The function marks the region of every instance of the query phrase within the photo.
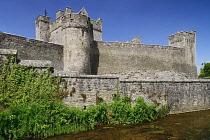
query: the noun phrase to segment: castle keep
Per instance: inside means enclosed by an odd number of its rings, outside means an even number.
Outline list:
[[[86,10],[83,7],[78,13],[74,13],[68,6],[65,11],[59,10],[56,14],[56,20],[52,22],[50,17],[41,15],[37,17],[35,21],[36,27],[36,39],[28,39],[25,37],[0,32],[0,63],[4,63],[6,56],[12,53],[15,57],[18,64],[24,66],[33,66],[39,68],[44,68],[49,67],[53,68],[52,73],[56,76],[62,77],[61,84],[67,85],[65,90],[69,92],[73,90],[75,92],[70,96],[66,97],[63,101],[71,106],[75,106],[79,107],[96,105],[96,97],[101,97],[109,103],[112,99],[112,93],[117,92],[122,96],[129,95],[133,103],[137,97],[143,97],[146,102],[161,105],[168,103],[171,107],[171,113],[182,112],[210,108],[210,81],[206,80],[196,79],[197,75],[196,64],[196,31],[188,32],[184,31],[168,36],[169,45],[141,44],[141,37],[134,37],[131,41],[119,42],[102,41],[102,19],[94,20],[90,19]],[[85,94],[86,100],[82,99],[82,94]]]
[[[63,45],[63,53],[64,51],[63,57],[63,61],[64,65],[63,70],[66,71],[77,71],[82,74],[91,74],[91,50],[93,49],[94,41],[101,41],[102,39],[102,21],[103,20],[99,19],[96,21],[90,19],[88,15],[88,14],[84,8],[80,11],[77,13],[73,13],[73,11],[68,7],[67,7],[65,12],[61,10],[59,10],[56,14],[56,19],[55,21],[51,23],[49,17],[41,16],[39,16],[36,20],[36,39],[47,42],[55,43],[56,44]]]

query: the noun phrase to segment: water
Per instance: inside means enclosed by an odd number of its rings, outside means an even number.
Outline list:
[[[90,131],[67,135],[58,136],[50,138],[45,139],[48,140],[79,140],[169,140],[181,140],[185,139],[190,140],[210,140],[210,110],[205,110],[207,111],[202,111],[187,113],[182,114],[170,115],[168,117],[160,119],[157,121],[151,123],[147,123],[135,125],[104,125],[96,127],[96,129]]]

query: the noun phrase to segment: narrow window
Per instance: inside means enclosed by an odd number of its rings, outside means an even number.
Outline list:
[[[84,37],[84,30],[82,28],[82,37]]]

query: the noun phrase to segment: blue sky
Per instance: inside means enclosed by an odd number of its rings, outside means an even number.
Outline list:
[[[140,36],[142,39],[142,43],[147,44],[151,44],[168,45],[168,36],[177,32],[195,30],[197,33],[197,64],[199,68],[203,62],[210,61],[210,0],[0,0],[0,31],[23,36],[30,38],[35,38],[35,20],[37,16],[44,13],[44,8],[46,8],[49,16],[55,21],[55,13],[60,9],[64,10],[68,6],[72,8],[74,12],[78,12],[81,8],[85,7],[85,8],[89,14],[90,18],[94,19],[103,18],[103,41],[122,41],[131,40],[135,36]]]

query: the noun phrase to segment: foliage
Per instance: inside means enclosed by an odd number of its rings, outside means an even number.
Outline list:
[[[126,97],[122,99],[121,100],[119,94],[115,94],[114,98],[114,102],[110,104],[108,110],[109,108],[109,118],[112,123],[129,123],[131,118],[130,119],[131,109],[131,104],[127,102],[125,98],[128,98]]]
[[[59,90],[59,79],[51,76],[48,70],[38,74],[34,67],[22,67],[15,64],[11,65],[9,61],[3,66],[2,75],[0,78],[0,127],[0,139],[18,139],[26,137],[46,137],[74,132],[83,131],[94,128],[94,126],[103,123],[137,123],[154,120],[158,118],[166,115],[167,109],[163,108],[158,110],[153,106],[147,105],[142,98],[137,99],[136,103],[133,107],[131,106],[130,97],[120,98],[119,94],[114,94],[114,102],[109,105],[100,102],[97,106],[92,106],[85,110],[83,110],[76,108],[69,108],[61,102],[59,102],[65,95],[64,90]]]
[[[51,76],[50,77],[49,71],[45,71],[40,74],[37,74],[36,70],[32,67],[24,67],[18,66],[16,63],[12,66],[8,65],[10,64],[5,65],[5,66],[2,71],[2,75],[0,78],[0,106],[4,107],[4,108],[8,107],[12,104],[19,104],[27,102],[31,102],[44,103],[47,101],[56,99],[56,92],[58,88],[58,86],[54,85],[55,86],[52,85],[53,81],[55,81],[59,82],[59,80]]]
[[[204,67],[200,69],[200,73],[199,78],[210,77],[210,63],[204,63]]]
[[[137,98],[136,103],[132,108],[132,106],[130,101],[130,97],[126,96],[124,98],[120,99],[119,95],[115,95],[114,102],[109,105],[108,107],[109,117],[111,122],[114,123],[135,123],[150,122],[159,118],[165,117],[167,114],[169,109],[167,105],[160,107],[162,108],[157,109],[156,110],[155,105],[150,105],[146,104],[143,98]]]

